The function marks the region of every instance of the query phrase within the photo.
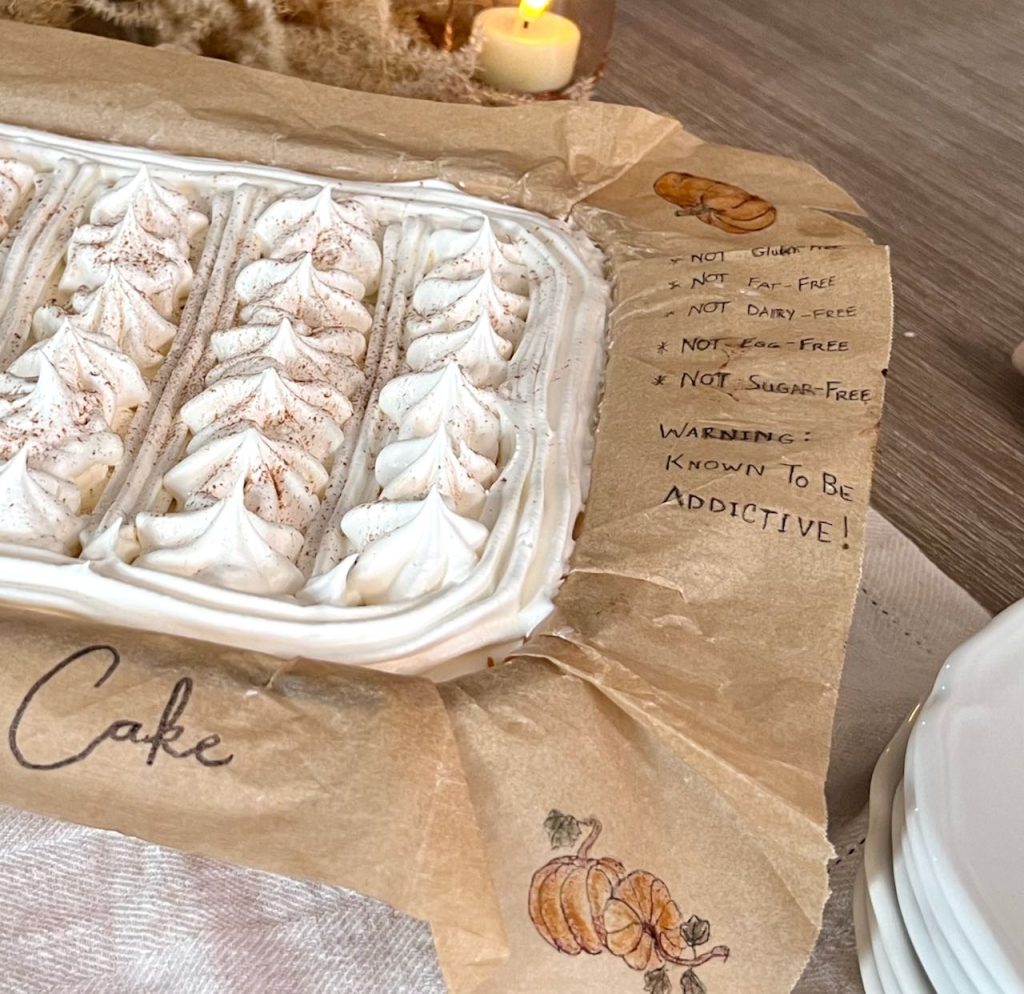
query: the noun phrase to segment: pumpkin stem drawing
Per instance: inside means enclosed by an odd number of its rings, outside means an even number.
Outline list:
[[[596,818],[580,819],[579,824],[584,827],[590,827],[591,831],[580,846],[577,853],[578,858],[587,859],[593,846],[596,842],[602,830],[602,825]]]
[[[694,216],[703,222],[731,234],[742,234],[764,230],[775,222],[777,215],[776,208],[766,200],[731,184],[681,172],[666,172],[655,182],[654,189],[659,196],[678,207],[677,216]]]
[[[622,959],[632,970],[645,971],[645,991],[668,990],[667,964],[684,967],[683,989],[707,990],[694,971],[714,959],[728,960],[730,948],[721,945],[699,954],[697,948],[710,942],[710,923],[694,915],[685,920],[664,882],[646,870],[628,872],[618,859],[590,855],[603,829],[599,820],[593,817],[580,819],[553,809],[543,823],[554,849],[576,846],[586,827],[590,830],[573,854],[552,858],[532,876],[528,905],[529,916],[540,936],[558,952],[570,955],[610,953]]]

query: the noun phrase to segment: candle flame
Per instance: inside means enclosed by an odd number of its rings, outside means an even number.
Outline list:
[[[538,19],[550,6],[553,0],[521,0],[519,7],[519,13],[525,23],[528,24]]]

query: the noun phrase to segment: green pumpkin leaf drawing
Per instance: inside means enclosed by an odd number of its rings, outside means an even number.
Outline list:
[[[582,831],[578,820],[574,817],[552,809],[544,822],[544,828],[548,832],[552,849],[571,847],[576,844],[580,837]]]
[[[645,994],[672,994],[672,986],[671,979],[666,966],[662,966],[654,970],[649,971],[645,974],[644,983],[644,990]]]
[[[681,976],[681,990],[682,994],[707,994],[707,988],[694,971],[690,968]]]
[[[707,943],[710,938],[710,922],[692,914],[681,927],[683,939],[687,945],[693,948]]]

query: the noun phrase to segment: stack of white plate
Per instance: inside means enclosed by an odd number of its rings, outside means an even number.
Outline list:
[[[878,762],[871,785],[868,832],[854,910],[862,978],[867,994],[1024,994],[1024,601],[1004,613],[950,657],[940,673],[931,697],[903,726]]]

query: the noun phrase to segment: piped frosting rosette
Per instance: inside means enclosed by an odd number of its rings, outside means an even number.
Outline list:
[[[207,222],[183,194],[153,179],[145,166],[94,201],[88,222],[72,233],[58,290],[69,302],[41,307],[32,325],[39,340],[14,361],[0,380],[0,541],[24,543],[71,555],[79,545],[83,508],[92,503],[123,453],[122,436],[134,410],[149,398],[147,382],[175,331],[174,315],[191,287],[190,243]],[[0,198],[9,192],[0,179]]]
[[[362,363],[372,318],[363,300],[379,279],[381,256],[370,217],[360,202],[337,202],[327,187],[281,197],[260,216],[255,226],[263,256],[242,269],[236,281],[242,325],[212,333],[210,347],[216,362],[206,377],[205,388],[182,407],[180,416],[192,435],[184,458],[165,475],[164,488],[175,501],[171,513],[137,515],[136,526],[142,553],[134,565],[184,576],[247,593],[276,596],[297,592],[305,578],[294,564],[328,484],[330,469],[353,411],[352,398],[365,384]]]
[[[306,592],[312,598],[368,605],[400,602],[432,594],[464,581],[479,561],[490,530],[481,520],[488,491],[497,478],[501,461],[502,405],[497,389],[507,376],[508,363],[522,334],[530,304],[527,271],[515,246],[500,240],[486,217],[475,228],[436,231],[427,242],[425,276],[414,289],[411,315],[406,324],[406,363],[410,371],[389,381],[379,393],[379,408],[394,427],[392,440],[376,455],[375,478],[381,489],[377,501],[352,508],[342,519],[341,529],[354,551],[329,576],[313,580]]]

